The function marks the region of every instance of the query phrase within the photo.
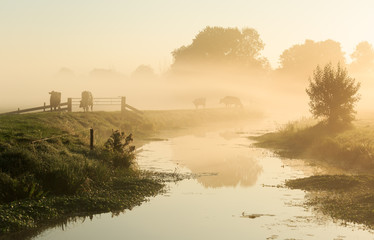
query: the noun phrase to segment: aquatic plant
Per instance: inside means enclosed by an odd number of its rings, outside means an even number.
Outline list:
[[[367,225],[369,228],[374,229],[374,176],[370,175],[319,175],[305,178],[290,180],[286,181],[286,186],[295,189],[301,189],[314,192],[308,196],[307,205],[312,206],[317,210],[327,215],[331,216],[335,219]]]

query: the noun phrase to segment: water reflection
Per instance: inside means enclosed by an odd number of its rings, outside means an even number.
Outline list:
[[[262,173],[262,168],[257,159],[250,150],[248,140],[245,136],[239,134],[235,131],[226,131],[219,133],[205,133],[204,137],[186,136],[173,139],[171,146],[173,154],[173,159],[178,163],[186,167],[196,174],[203,173],[215,173],[215,176],[200,176],[197,181],[205,187],[217,188],[218,187],[231,187],[242,186],[247,187],[252,186],[256,183],[258,176]]]

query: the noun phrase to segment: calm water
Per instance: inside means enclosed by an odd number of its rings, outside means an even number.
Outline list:
[[[194,173],[201,177],[168,184],[168,190],[165,194],[156,196],[140,206],[116,216],[109,213],[94,216],[92,220],[88,219],[69,223],[65,228],[57,227],[46,231],[34,239],[196,239],[360,239],[374,239],[374,234],[359,225],[344,225],[303,206],[306,193],[302,191],[276,187],[288,179],[309,176],[326,170],[305,166],[302,161],[281,159],[266,150],[252,147],[248,136],[258,134],[274,126],[268,123],[258,124],[250,126],[240,126],[218,131],[192,131],[182,136],[170,138],[166,141],[155,141],[143,146],[139,154],[138,163],[141,168],[167,172]]]

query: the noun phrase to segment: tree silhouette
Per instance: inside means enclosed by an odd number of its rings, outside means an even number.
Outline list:
[[[238,28],[207,27],[198,34],[193,40],[192,44],[187,46],[183,46],[173,51],[172,54],[175,59],[171,69],[191,68],[222,65],[238,66],[251,69],[255,68],[259,69],[263,69],[269,66],[267,59],[263,58],[260,53],[264,49],[264,44],[256,30],[251,28],[245,28],[240,31]]]
[[[360,83],[356,83],[355,79],[348,76],[347,70],[338,64],[336,69],[334,69],[331,63],[327,64],[322,70],[318,65],[313,74],[313,80],[309,79],[310,83],[306,91],[310,98],[310,111],[316,118],[321,117],[325,118],[329,125],[338,124],[338,123],[349,124],[354,118],[355,111],[354,110],[354,105],[359,99],[357,93],[360,87]]]
[[[370,44],[366,41],[362,42],[360,42],[356,47],[355,51],[350,55],[352,59],[351,68],[354,71],[365,71],[374,70],[374,50],[371,44]]]
[[[156,77],[156,75],[152,67],[148,65],[139,65],[131,75],[133,78],[140,79],[151,79]]]
[[[318,64],[324,65],[330,62],[336,64],[339,62],[344,63],[345,59],[344,54],[341,49],[340,43],[332,40],[328,40],[319,42],[315,42],[311,40],[306,40],[304,44],[299,44],[295,45],[288,49],[283,52],[280,57],[280,70],[286,73],[298,76],[307,74],[313,71]]]

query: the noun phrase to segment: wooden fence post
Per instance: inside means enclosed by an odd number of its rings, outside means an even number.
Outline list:
[[[44,105],[43,112],[45,112],[46,108],[46,103],[44,101]]]
[[[93,150],[94,144],[94,133],[93,128],[90,128],[90,150]]]
[[[72,98],[68,98],[68,105],[67,110],[68,112],[72,112]]]
[[[126,97],[121,97],[121,111],[122,115],[124,115],[126,110]]]

